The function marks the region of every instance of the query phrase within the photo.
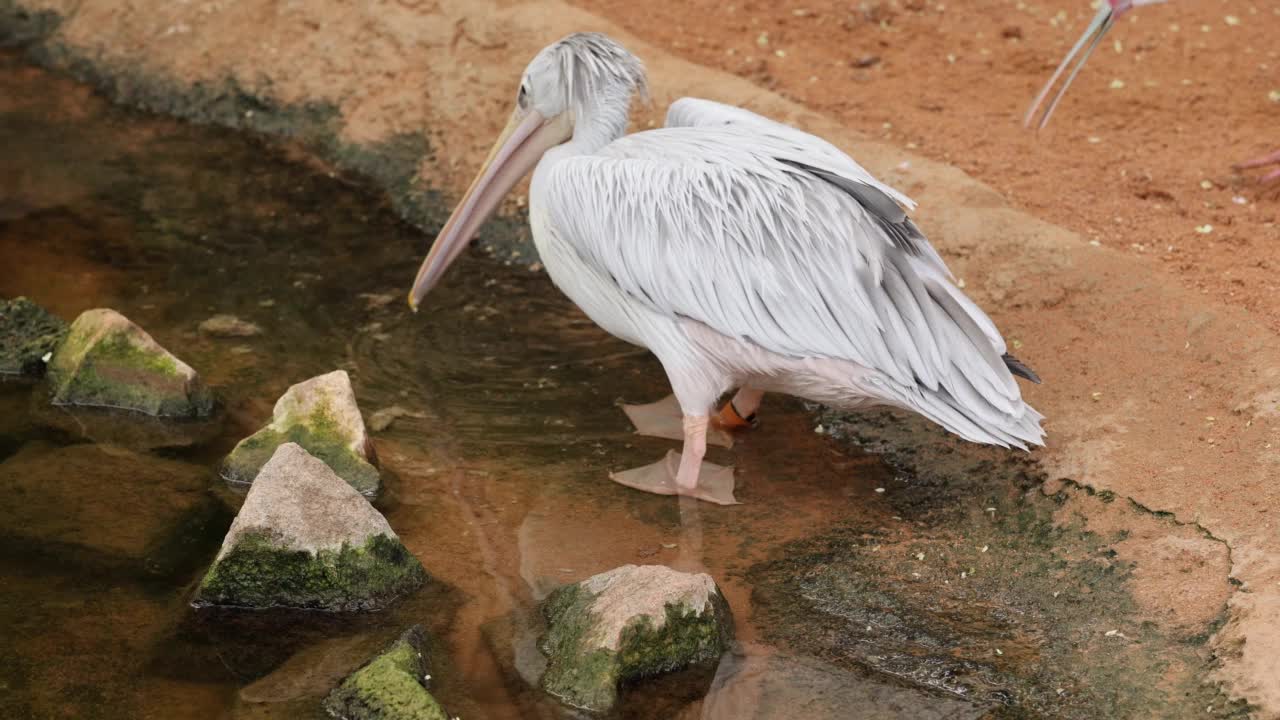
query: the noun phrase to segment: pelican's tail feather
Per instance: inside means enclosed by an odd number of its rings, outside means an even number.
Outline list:
[[[1045,432],[1041,424],[1043,416],[1024,401],[1017,400],[1014,413],[1003,413],[990,406],[974,407],[974,396],[970,395],[963,400],[942,388],[935,390],[920,387],[908,388],[892,383],[877,382],[879,395],[889,404],[921,415],[952,433],[970,442],[1027,450],[1031,447],[1044,445]]]

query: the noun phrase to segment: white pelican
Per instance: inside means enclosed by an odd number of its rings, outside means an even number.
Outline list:
[[[732,504],[733,470],[702,462],[715,403],[731,388],[741,389],[720,415],[729,419],[753,414],[764,392],[781,392],[848,409],[885,404],[919,413],[968,441],[1020,448],[1042,444],[1041,416],[1022,399],[1014,374],[1039,382],[1030,369],[1006,353],[1006,344],[990,319],[955,286],[945,264],[903,209],[915,204],[822,139],[739,108],[699,99],[683,98],[669,107],[665,128],[625,135],[632,96],[646,92],[642,62],[604,34],[578,32],[542,50],[523,72],[512,117],[460,204],[444,226],[418,272],[408,300],[415,309],[514,184],[533,169],[529,206],[533,238],[551,280],[605,331],[653,352],[665,368],[679,407],[684,449],[654,464],[611,476],[623,484],[659,493],[689,495]],[[664,436],[663,430],[642,417],[638,430]]]

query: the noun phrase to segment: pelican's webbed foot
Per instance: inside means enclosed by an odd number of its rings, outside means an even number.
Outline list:
[[[674,451],[668,451],[667,455],[656,463],[638,468],[610,474],[610,479],[622,485],[647,492],[664,495],[685,495],[716,504],[725,505],[740,504],[734,496],[734,469],[705,462],[701,463],[697,483],[689,488],[682,487],[677,478],[681,455]]]
[[[622,408],[635,427],[637,433],[646,436],[677,440],[682,440],[684,436],[682,410],[674,395],[670,395],[656,402],[642,405],[623,405]],[[733,445],[733,436],[719,425],[713,425],[708,428],[706,439],[708,444],[730,449]]]

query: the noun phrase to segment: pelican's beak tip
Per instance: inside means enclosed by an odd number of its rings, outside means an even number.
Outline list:
[[[408,304],[411,311],[416,314],[418,311],[418,303],[412,291],[408,292],[407,300]]]

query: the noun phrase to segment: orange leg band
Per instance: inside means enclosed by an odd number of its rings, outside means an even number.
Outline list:
[[[743,418],[738,412],[731,401],[727,401],[717,414],[715,419],[718,425],[723,428],[732,430],[736,429],[751,427],[751,418]]]

